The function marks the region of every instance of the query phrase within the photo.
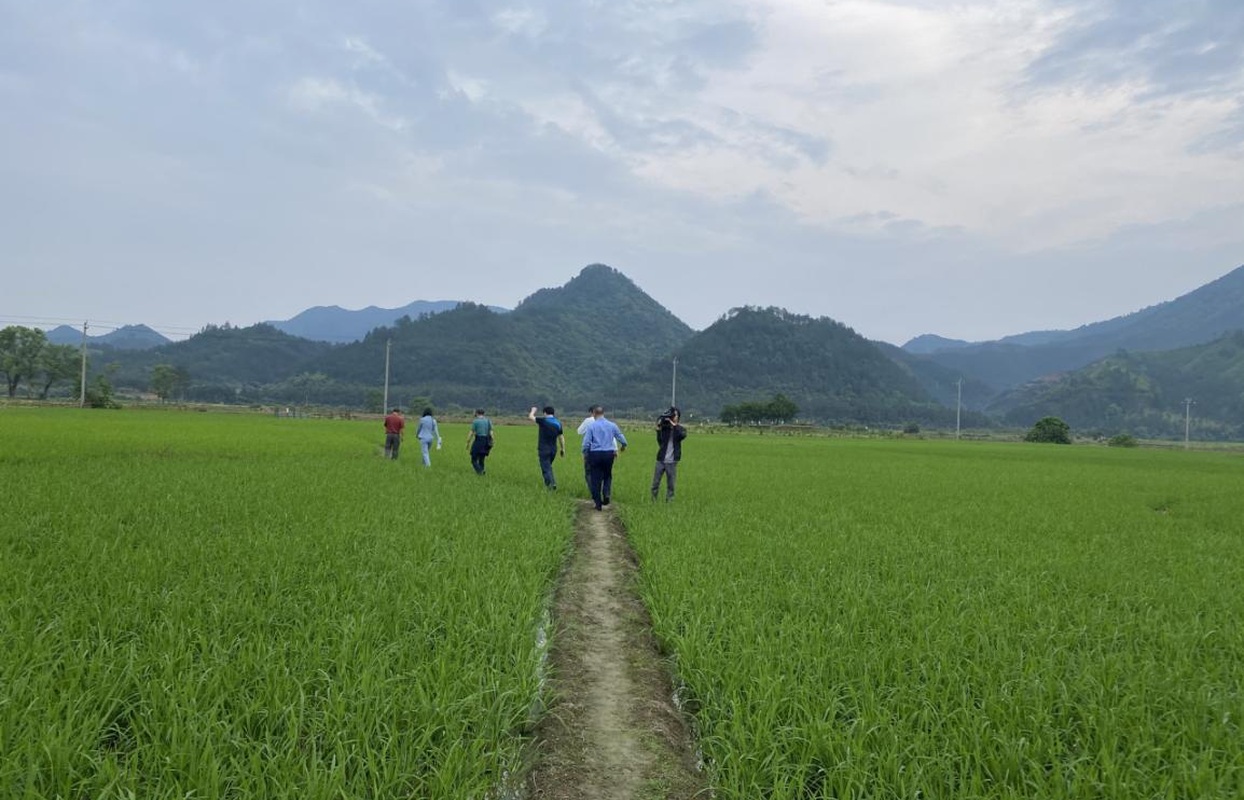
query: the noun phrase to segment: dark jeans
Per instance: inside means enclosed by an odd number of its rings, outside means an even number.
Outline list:
[[[485,474],[485,460],[488,454],[486,450],[473,448],[470,452],[472,466],[476,473],[480,475]]]
[[[593,451],[588,454],[588,460],[590,467],[590,480],[589,484],[592,497],[597,509],[610,499],[612,486],[612,472],[617,453],[613,451]]]
[[[538,451],[539,462],[544,483],[549,488],[556,488],[556,480],[552,468],[552,464],[556,457],[556,450],[551,451]]]
[[[393,433],[386,433],[385,442],[385,454],[386,458],[397,459],[401,443],[401,435]]]

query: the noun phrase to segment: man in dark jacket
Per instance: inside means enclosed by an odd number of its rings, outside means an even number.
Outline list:
[[[662,475],[666,476],[666,501],[672,500],[675,493],[677,466],[681,458],[681,444],[687,435],[687,431],[680,423],[680,410],[676,407],[672,407],[658,419],[656,429],[658,449],[651,491],[653,500],[657,499]]]

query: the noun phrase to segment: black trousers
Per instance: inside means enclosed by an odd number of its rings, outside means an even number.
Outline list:
[[[588,453],[588,461],[590,469],[590,489],[593,500],[597,509],[601,508],[604,502],[610,500],[612,487],[612,472],[616,455],[616,451],[593,451]]]

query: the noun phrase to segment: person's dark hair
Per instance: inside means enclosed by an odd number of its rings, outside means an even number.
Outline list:
[[[478,416],[482,416],[485,414],[485,410],[481,408],[477,408],[474,413]]]
[[[400,408],[396,407],[394,407],[391,413],[400,413]]]
[[[422,414],[424,416],[432,416],[433,412],[432,408],[428,407],[424,407]]]
[[[604,407],[598,404],[592,407],[592,414],[604,413]]]
[[[543,412],[547,415],[555,415],[555,410],[553,406],[549,405],[543,408]]]

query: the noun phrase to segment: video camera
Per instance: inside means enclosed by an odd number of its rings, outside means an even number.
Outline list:
[[[671,406],[667,411],[662,413],[658,418],[658,426],[662,428],[667,428],[672,426],[680,415],[680,411],[677,407]]]

